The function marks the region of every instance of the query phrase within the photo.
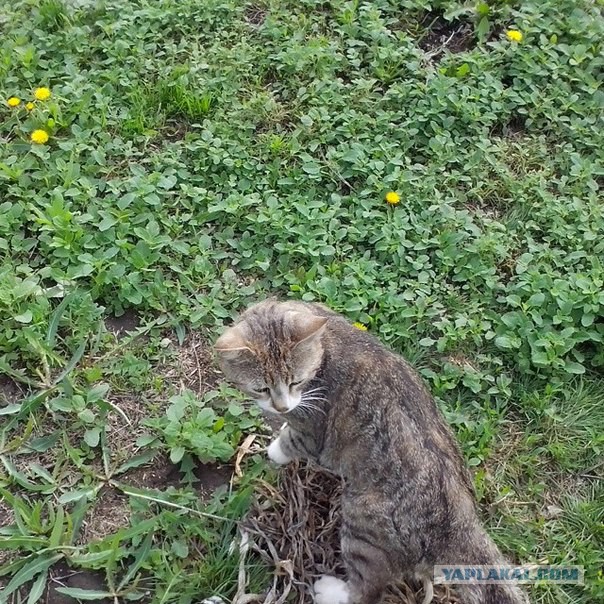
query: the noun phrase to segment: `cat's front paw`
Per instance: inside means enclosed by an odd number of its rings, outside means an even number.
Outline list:
[[[315,582],[313,588],[313,595],[315,604],[348,604],[350,601],[350,594],[348,586],[346,582],[335,577],[325,575]]]
[[[267,452],[269,459],[274,463],[278,465],[283,465],[293,460],[285,454],[281,446],[280,438],[276,438],[268,447]]]

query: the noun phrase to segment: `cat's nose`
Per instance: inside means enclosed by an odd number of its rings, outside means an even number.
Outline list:
[[[284,413],[290,410],[289,398],[289,394],[287,389],[281,384],[276,384],[272,391],[272,395],[273,405],[276,410],[282,413]]]

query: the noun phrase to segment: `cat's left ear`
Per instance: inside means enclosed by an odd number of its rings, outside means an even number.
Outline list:
[[[215,351],[223,358],[229,360],[233,360],[243,355],[251,354],[252,352],[240,330],[236,327],[231,327],[219,337],[214,346]]]
[[[293,319],[294,323],[294,333],[297,340],[295,347],[298,347],[314,343],[319,339],[326,329],[328,318],[319,316],[299,313],[294,313]]]

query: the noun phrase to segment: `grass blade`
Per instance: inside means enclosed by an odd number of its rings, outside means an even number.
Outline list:
[[[0,456],[0,459],[5,467],[10,477],[20,486],[31,492],[39,492],[49,490],[49,485],[37,485],[29,481],[26,476],[22,473],[4,456]]]
[[[175,508],[202,517],[211,518],[216,520],[225,521],[232,521],[229,518],[201,511],[169,501],[159,496],[157,492],[152,491],[121,484],[116,482],[112,483],[121,490],[125,494],[134,497]]]
[[[102,486],[102,484],[97,485],[89,487],[75,490],[64,493],[60,496],[58,500],[60,504],[64,504],[74,502],[83,499],[89,500],[94,498]]]
[[[50,556],[46,554],[38,556],[22,567],[14,576],[2,592],[3,599],[8,596],[40,573],[45,573],[49,567],[65,556],[61,552]]]
[[[33,584],[27,600],[27,604],[34,604],[41,598],[44,593],[47,581],[48,576],[47,572],[43,572]]]
[[[73,298],[75,294],[71,293],[66,296],[56,308],[51,318],[46,338],[46,342],[49,348],[53,348],[55,343],[58,326],[66,307]]]
[[[6,363],[4,359],[0,359],[0,371],[6,374],[16,381],[23,383],[33,388],[37,388],[41,386],[41,384],[31,379],[24,375],[20,372],[13,370],[11,366],[7,363]]]
[[[47,540],[44,538],[21,535],[15,535],[10,537],[0,536],[0,550],[20,549],[24,548],[29,549],[34,549],[38,546],[42,547],[47,544]]]
[[[117,591],[120,591],[123,587],[127,586],[129,582],[135,575],[139,569],[146,560],[152,547],[153,532],[149,532],[142,543],[137,552],[133,563],[119,585]]]
[[[70,546],[74,544],[78,537],[87,511],[91,504],[87,498],[82,498],[77,501],[73,507],[70,515],[71,517],[71,533],[68,540]]]
[[[34,395],[22,401],[20,411],[12,417],[10,421],[5,427],[5,431],[9,431],[28,414],[34,411],[40,406],[54,389],[53,387],[41,391]],[[2,370],[1,366],[0,370]]]
[[[64,511],[63,506],[59,505],[56,511],[54,522],[54,526],[51,533],[49,540],[49,547],[56,547],[60,545],[64,530]]]
[[[104,428],[100,433],[100,447],[101,447],[103,466],[105,476],[108,480],[111,475],[110,468],[110,452],[107,446],[106,437],[106,431]]]
[[[112,557],[113,552],[110,550],[105,550],[100,552],[84,553],[74,553],[69,555],[69,561],[74,565],[81,566],[94,564],[98,564],[107,560]]]
[[[113,598],[113,594],[106,591],[92,590],[88,590],[80,588],[60,587],[55,589],[59,593],[81,600],[99,600],[107,598]]]
[[[54,380],[53,385],[55,385],[62,381],[77,365],[81,359],[84,353],[88,339],[84,339],[81,343],[68,363],[61,374]]]
[[[116,470],[115,469],[114,475],[118,475],[123,473],[131,469],[136,468],[147,463],[153,459],[157,454],[157,450],[148,450],[148,451],[134,456],[123,464]]]

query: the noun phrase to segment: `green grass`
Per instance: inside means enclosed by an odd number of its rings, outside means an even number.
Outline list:
[[[1,549],[0,572],[15,602],[28,601],[17,583],[33,579],[31,604],[61,561],[77,569],[106,569],[104,588],[121,596],[152,592],[152,602],[188,604],[217,591],[233,597],[239,561],[226,546],[237,535],[231,521],[211,520],[201,512],[232,518],[242,515],[263,461],[257,453],[246,458],[244,480],[200,503],[196,489],[196,459],[223,460],[259,422],[234,403],[234,393],[196,375],[212,376],[198,333],[209,342],[237,310],[269,294],[322,301],[368,328],[419,366],[453,425],[473,469],[484,515],[501,547],[517,561],[584,564],[586,586],[539,586],[532,589],[533,602],[595,604],[604,598],[602,513],[604,275],[602,39],[602,0],[554,0],[468,4],[451,0],[295,1],[186,0],[77,2],[20,0],[3,6],[4,35],[0,41],[0,97],[23,99],[20,108],[0,107],[0,369],[3,398],[0,420]],[[184,469],[179,478],[151,486],[136,473],[171,455]],[[91,516],[101,517],[109,493],[118,498],[131,521],[91,532]],[[105,328],[104,318],[135,310],[140,320],[134,336],[118,340]],[[29,112],[24,107],[38,85],[51,87],[52,97]],[[268,571],[250,562],[254,591],[269,587]],[[37,128],[50,133],[47,145],[31,145],[29,135]],[[390,189],[399,192],[401,203],[390,208],[383,199]],[[524,33],[521,43],[510,42],[504,32],[512,27]],[[163,502],[132,496],[132,487]]]

